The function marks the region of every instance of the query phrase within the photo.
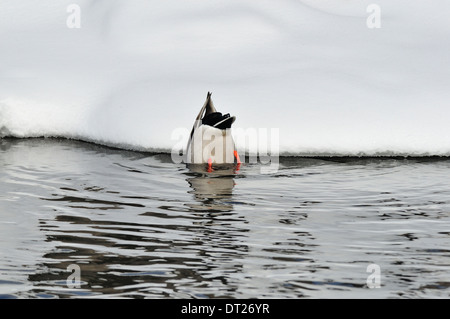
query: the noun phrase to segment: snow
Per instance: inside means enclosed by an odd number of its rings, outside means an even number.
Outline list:
[[[172,139],[173,131],[183,128],[189,131],[208,91],[213,91],[213,100],[218,110],[236,116],[236,133],[250,129],[279,129],[279,150],[281,154],[304,155],[330,154],[339,155],[450,155],[450,130],[446,120],[450,117],[450,2],[441,0],[421,1],[308,0],[256,1],[239,0],[193,1],[96,0],[92,1],[2,0],[0,8],[0,135],[21,137],[56,136],[79,139],[136,150],[171,150],[178,141]],[[381,28],[368,28],[367,20],[371,13],[366,10],[371,3],[381,8]],[[80,7],[80,28],[68,28],[72,12],[67,10],[72,3]]]

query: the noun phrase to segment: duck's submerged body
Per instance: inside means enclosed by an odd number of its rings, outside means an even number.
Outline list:
[[[228,114],[224,115],[216,110],[212,101],[210,92],[208,92],[207,98],[196,119],[193,126],[187,148],[187,156],[186,161],[190,164],[207,164],[211,166],[213,164],[235,164],[240,163],[233,138],[231,134],[231,126],[235,120],[235,117]]]

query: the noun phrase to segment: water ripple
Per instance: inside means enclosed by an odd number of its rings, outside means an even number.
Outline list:
[[[0,270],[0,298],[32,297],[37,298],[237,298],[393,298],[448,297],[449,279],[450,235],[449,166],[447,161],[367,160],[282,159],[280,172],[261,176],[257,165],[242,165],[239,170],[217,170],[210,173],[171,163],[170,156],[124,152],[77,142],[36,141],[17,142],[1,156],[7,167],[0,172],[1,241]],[[381,271],[381,288],[369,289],[367,266],[377,264]],[[70,288],[67,283],[70,264],[80,267],[80,288]],[[53,156],[40,163],[40,151]],[[40,146],[30,148],[30,143]]]

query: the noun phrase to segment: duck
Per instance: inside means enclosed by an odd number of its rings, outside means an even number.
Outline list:
[[[241,163],[231,131],[231,127],[237,118],[227,113],[225,114],[218,112],[211,98],[212,93],[208,91],[206,99],[195,120],[187,143],[186,152],[186,162],[189,164],[207,164],[208,170],[212,170],[213,165],[218,164],[229,164],[240,165]]]

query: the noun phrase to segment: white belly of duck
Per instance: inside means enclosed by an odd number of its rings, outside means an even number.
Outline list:
[[[192,138],[187,150],[187,159],[188,163],[195,164],[211,163],[214,164],[234,164],[236,160],[235,155],[235,144],[230,129],[223,130],[207,125],[201,125],[196,129],[194,130]]]

